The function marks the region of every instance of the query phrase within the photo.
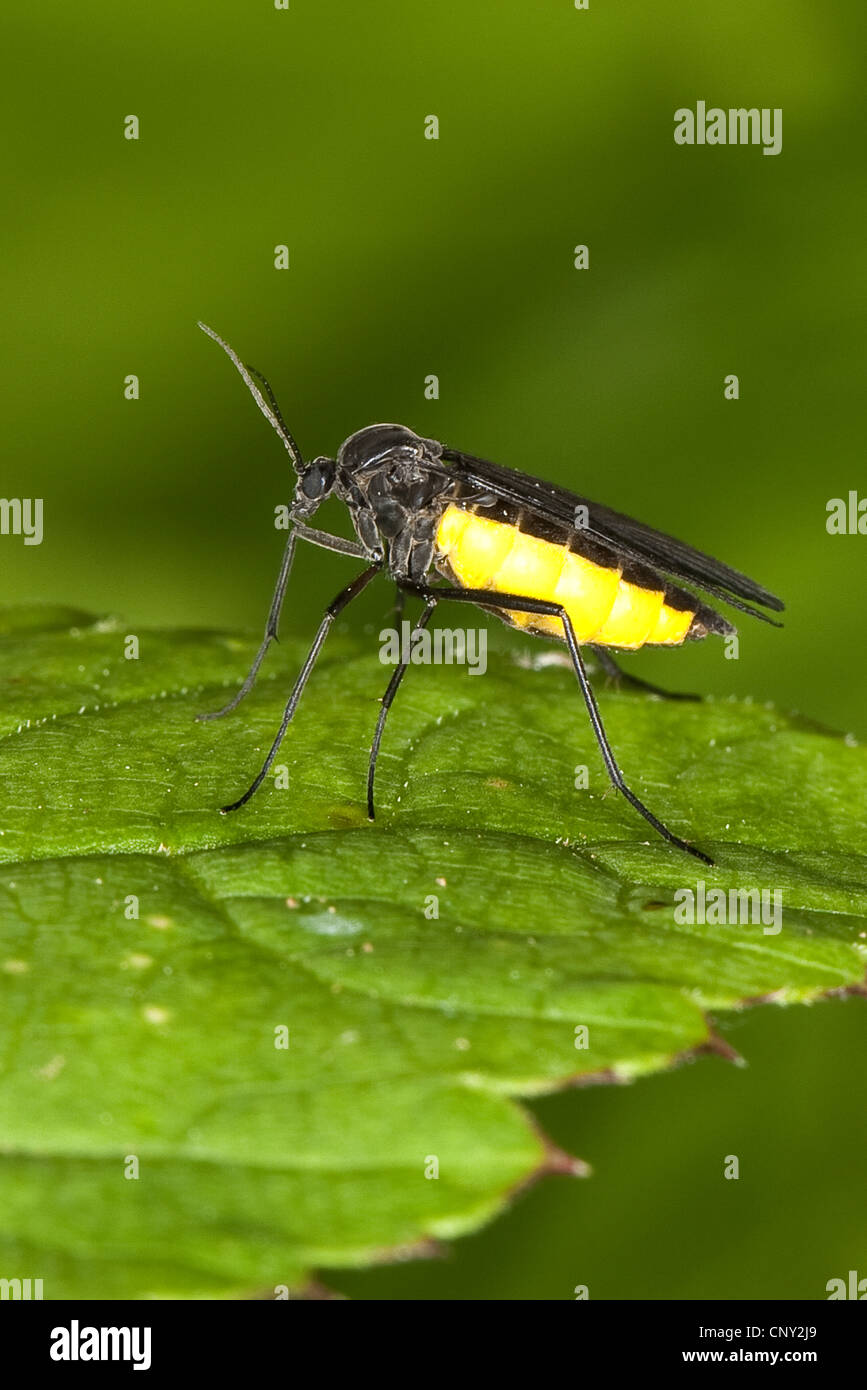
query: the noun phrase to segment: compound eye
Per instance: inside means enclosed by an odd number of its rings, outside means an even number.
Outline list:
[[[330,490],[333,484],[334,476],[334,465],[328,460],[316,460],[304,470],[299,481],[299,488],[302,494],[307,500],[314,501],[323,498]]]

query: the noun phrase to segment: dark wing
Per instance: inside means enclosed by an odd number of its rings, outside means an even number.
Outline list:
[[[515,506],[536,510],[554,522],[585,532],[623,557],[652,568],[662,575],[690,584],[744,612],[777,626],[773,619],[751,605],[758,604],[776,612],[783,611],[784,603],[758,583],[728,566],[680,541],[608,508],[560,487],[515,470],[444,447],[442,456],[452,474],[481,493],[491,494]],[[579,506],[587,509],[587,525],[576,525],[576,510]]]

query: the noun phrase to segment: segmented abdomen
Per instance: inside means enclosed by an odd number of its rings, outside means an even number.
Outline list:
[[[531,597],[561,604],[568,613],[579,641],[634,650],[644,645],[678,645],[686,638],[696,613],[668,606],[664,591],[625,581],[621,567],[599,566],[565,545],[542,539],[511,524],[484,517],[451,503],[444,512],[437,531],[437,565],[462,587]],[[508,620],[515,626],[563,639],[563,627],[560,618],[508,611]]]

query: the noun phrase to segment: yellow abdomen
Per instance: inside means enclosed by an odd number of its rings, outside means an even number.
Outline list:
[[[445,564],[461,588],[482,589],[560,603],[568,612],[578,641],[635,650],[646,644],[676,645],[684,641],[695,613],[666,606],[663,591],[644,588],[624,580],[620,569],[599,566],[563,546],[534,537],[509,524],[482,517],[454,505],[447,506],[437,530],[437,560]],[[511,624],[563,639],[563,625],[557,617],[507,611]]]

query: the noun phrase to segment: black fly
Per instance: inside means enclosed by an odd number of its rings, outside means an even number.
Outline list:
[[[694,592],[707,594],[751,615],[772,622],[756,605],[780,612],[784,604],[755,581],[683,543],[559,487],[446,447],[399,424],[373,424],[346,438],[335,459],[320,456],[306,463],[263,376],[247,366],[213,329],[198,325],[225,350],[290,455],[297,477],[290,529],[260,649],[241,688],[223,709],[199,718],[215,719],[234,710],[250,690],[276,631],[298,540],[365,562],[365,568],[329,603],[287,703],[276,737],[256,778],[239,799],[221,809],[234,812],[251,798],[268,774],[333,621],[379,572],[387,571],[401,592],[418,596],[425,606],[414,628],[425,628],[442,599],[473,604],[528,632],[565,642],[611,782],[664,839],[708,864],[708,855],[671,832],[627,786],[608,742],[580,648],[589,646],[608,673],[654,691],[644,682],[621,674],[609,649],[634,650],[643,645],[675,645],[711,634],[731,635],[735,627]],[[333,495],[346,504],[358,540],[344,540],[308,524],[323,501]],[[384,696],[371,749],[368,772],[368,814],[372,820],[375,767],[387,714],[408,665],[403,660],[395,669]]]

